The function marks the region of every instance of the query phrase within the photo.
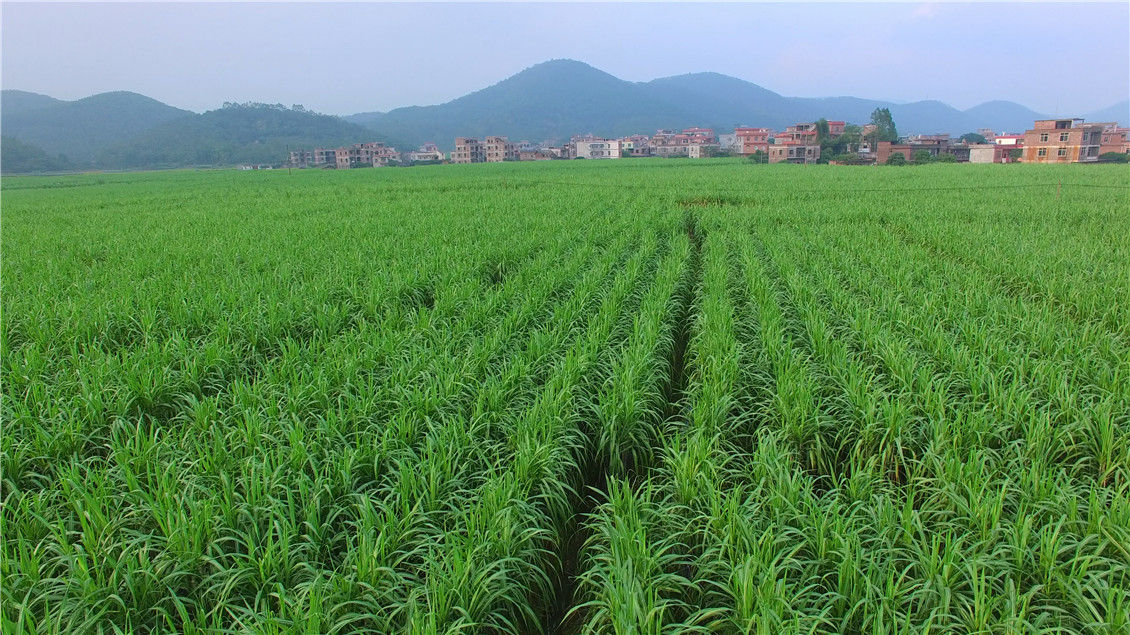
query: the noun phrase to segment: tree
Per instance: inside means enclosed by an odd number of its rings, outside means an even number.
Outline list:
[[[908,164],[904,154],[900,153],[895,153],[890,155],[886,161],[886,165],[898,166],[902,166]]]
[[[913,163],[918,164],[927,164],[936,161],[935,157],[927,150],[918,150],[913,153]]]
[[[878,108],[873,111],[871,117],[871,124],[876,126],[875,132],[868,135],[868,139],[873,145],[880,141],[896,142],[899,138],[895,124],[888,108]]]
[[[814,124],[817,134],[817,141],[822,146],[827,142],[831,141],[831,138],[828,121],[824,118],[820,118]]]
[[[762,150],[758,150],[753,153],[747,156],[747,160],[752,163],[761,164],[768,163],[768,154]]]
[[[971,132],[958,137],[960,142],[971,143],[983,144],[988,143],[988,139],[979,133]]]
[[[1125,163],[1130,162],[1130,156],[1124,153],[1112,152],[1107,152],[1100,155],[1098,161],[1101,163]]]
[[[709,158],[715,158],[732,157],[736,155],[733,150],[729,148],[723,148],[719,146],[706,146],[704,149],[705,156]]]

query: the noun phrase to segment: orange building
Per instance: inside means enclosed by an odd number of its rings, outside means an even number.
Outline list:
[[[1026,131],[1024,138],[1023,162],[1036,163],[1060,163],[1093,162],[1098,160],[1104,124],[1085,124],[1081,118],[1073,119],[1052,119],[1035,121],[1033,129]]]

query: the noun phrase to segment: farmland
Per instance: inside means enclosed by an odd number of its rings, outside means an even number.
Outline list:
[[[750,165],[732,160],[625,160],[336,171],[182,172],[13,178],[3,180],[1,627],[6,632],[170,631],[495,633],[1130,632],[1130,173],[1125,166],[934,165],[908,168]]]

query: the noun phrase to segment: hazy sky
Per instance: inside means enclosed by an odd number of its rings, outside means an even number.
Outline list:
[[[714,71],[742,78],[791,97],[848,95],[899,100],[939,99],[963,109],[991,99],[1011,99],[1042,112],[1072,114],[1106,107],[1130,94],[1130,2],[1103,4],[603,4],[27,4],[2,2],[2,87],[19,88],[70,100],[109,90],[133,90],[182,108],[203,111],[230,101],[282,102],[337,114],[443,102],[496,82],[535,63],[555,58],[575,58],[627,80],[640,81],[686,72]]]

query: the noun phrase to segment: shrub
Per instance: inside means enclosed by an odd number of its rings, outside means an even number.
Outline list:
[[[1127,163],[1130,159],[1130,155],[1124,153],[1108,152],[1100,155],[1098,161],[1101,163]]]
[[[918,164],[925,164],[934,162],[937,160],[928,150],[918,150],[913,153],[913,163]]]
[[[902,153],[895,153],[890,156],[886,161],[886,165],[900,166],[905,165],[908,163],[905,157]]]

